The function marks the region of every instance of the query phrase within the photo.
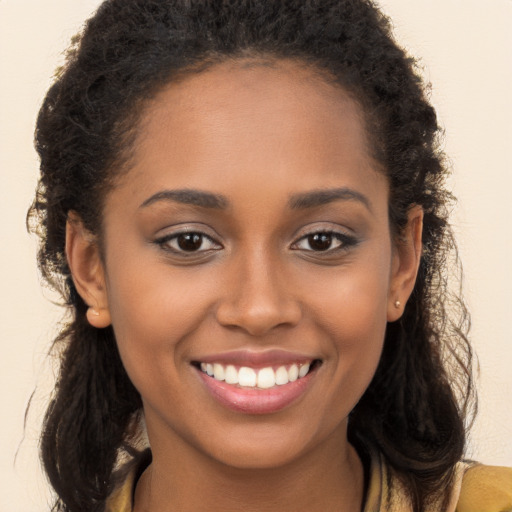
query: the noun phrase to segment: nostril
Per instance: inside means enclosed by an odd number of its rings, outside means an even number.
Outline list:
[[[254,336],[261,336],[278,327],[288,326],[290,327],[295,325],[299,322],[302,315],[300,307],[290,301],[282,300],[268,301],[258,300],[255,296],[253,300],[239,301],[233,300],[227,301],[219,306],[216,313],[217,322],[225,327],[238,328],[243,330]]]

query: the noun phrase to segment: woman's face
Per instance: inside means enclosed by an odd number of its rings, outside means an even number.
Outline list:
[[[107,198],[104,215],[104,265],[89,296],[110,315],[123,362],[142,399],[151,444],[192,452],[238,467],[277,467],[316,449],[346,442],[347,417],[371,381],[380,357],[387,322],[400,316],[395,301],[406,302],[417,266],[417,254],[393,248],[388,221],[388,183],[369,156],[360,108],[349,96],[306,68],[290,62],[247,62],[222,64],[168,86],[153,101],[142,117],[131,167]],[[413,226],[411,240],[418,235]]]

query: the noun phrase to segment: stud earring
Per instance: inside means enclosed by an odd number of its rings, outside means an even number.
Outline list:
[[[396,300],[394,304],[395,306],[395,308],[399,309],[401,305],[401,302],[398,300]]]
[[[104,328],[110,325],[111,322],[110,315],[108,308],[104,308],[98,309],[94,307],[90,307],[87,309],[86,316],[87,320],[91,326],[98,328]]]

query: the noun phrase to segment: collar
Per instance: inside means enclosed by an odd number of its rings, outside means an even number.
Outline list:
[[[370,449],[369,456],[369,475],[363,512],[413,512],[413,508],[401,481],[395,473],[386,463],[382,454]],[[133,498],[136,484],[141,474],[151,462],[150,451],[146,450],[138,460],[123,472],[126,475],[120,484],[109,497],[106,504],[105,512],[133,512]],[[455,512],[460,492],[463,475],[470,465],[465,463],[460,463],[456,465],[454,481],[451,489],[449,505],[444,512]],[[440,502],[429,505],[425,512],[436,512],[440,510]]]

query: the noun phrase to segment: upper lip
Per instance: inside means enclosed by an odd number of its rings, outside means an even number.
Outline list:
[[[237,366],[262,367],[278,365],[301,364],[309,363],[319,358],[312,355],[278,349],[270,349],[262,351],[246,350],[238,350],[219,353],[201,356],[193,360],[193,362],[204,363],[210,363],[231,364]]]

